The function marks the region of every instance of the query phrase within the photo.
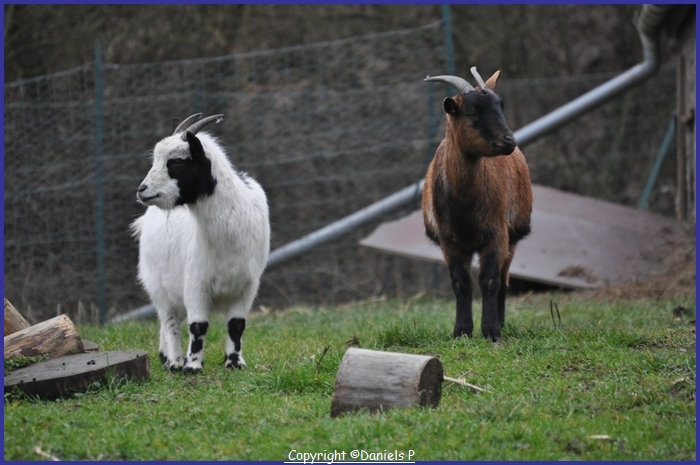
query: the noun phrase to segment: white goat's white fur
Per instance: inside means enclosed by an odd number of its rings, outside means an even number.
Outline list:
[[[213,195],[198,198],[195,203],[175,207],[178,194],[177,181],[170,178],[166,164],[168,159],[189,157],[189,145],[178,134],[167,137],[156,145],[153,156],[153,165],[143,182],[146,213],[131,224],[134,235],[139,239],[139,279],[156,307],[160,323],[160,353],[165,356],[164,363],[168,369],[202,370],[203,352],[191,356],[192,332],[187,358],[183,356],[181,341],[181,322],[186,315],[188,324],[207,322],[210,310],[227,312],[226,322],[234,318],[245,320],[255,298],[269,253],[270,231],[267,198],[261,186],[246,174],[236,172],[216,139],[205,132],[200,132],[197,136],[211,165],[211,172],[216,184]],[[234,343],[229,335],[225,349],[226,357],[234,352]],[[242,354],[238,353],[239,366],[245,366]]]

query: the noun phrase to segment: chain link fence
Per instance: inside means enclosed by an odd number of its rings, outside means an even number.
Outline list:
[[[135,191],[150,167],[149,149],[172,131],[172,117],[183,118],[195,112],[226,114],[223,123],[210,128],[221,140],[235,166],[256,178],[266,190],[270,206],[273,250],[421,179],[445,130],[441,101],[451,90],[422,82],[425,75],[444,74],[448,64],[442,22],[416,28],[303,46],[210,58],[138,65],[90,64],[66,72],[5,84],[5,296],[33,322],[65,312],[78,323],[97,322],[98,303],[102,298],[110,317],[148,302],[136,279],[138,248],[127,227],[145,209],[135,201]],[[674,68],[663,67],[660,73],[644,85],[525,148],[535,182],[634,206],[646,181],[673,110],[675,95]],[[378,221],[265,273],[256,304],[278,309],[299,304],[336,304],[385,295],[405,297],[422,292],[450,293],[445,267],[388,255],[358,246],[358,241],[378,225]],[[522,80],[502,76],[498,88],[505,101],[509,125],[515,130],[614,76],[614,74]],[[670,214],[673,210],[672,167],[665,163],[650,200],[650,209]],[[417,200],[392,217],[420,208]]]

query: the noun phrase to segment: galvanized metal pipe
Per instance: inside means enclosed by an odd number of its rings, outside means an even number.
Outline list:
[[[413,200],[419,198],[423,188],[424,180],[420,181],[401,190],[356,212],[283,246],[272,251],[268,258],[267,269],[302,254],[307,251],[355,229],[400,208]]]
[[[544,116],[515,132],[515,137],[519,145],[523,146],[539,137],[555,130],[596,107],[608,101],[647,79],[657,72],[660,63],[659,54],[659,34],[661,22],[670,7],[669,5],[643,5],[641,12],[637,19],[636,24],[643,47],[644,61],[618,76]]]
[[[659,69],[659,46],[658,35],[661,22],[669,7],[665,5],[644,5],[637,20],[637,27],[643,47],[644,61],[622,74],[515,132],[514,136],[521,147],[569,122],[575,118],[622,93],[653,75]],[[333,239],[405,205],[422,192],[424,179],[371,205],[271,252],[267,265],[268,269]]]
[[[659,34],[661,23],[671,5],[654,5],[644,4],[635,22],[643,48],[644,61],[618,76],[554,111],[516,131],[514,135],[520,148],[544,135],[557,129],[579,116],[622,93],[652,76],[659,69]],[[267,270],[347,233],[363,225],[376,220],[416,199],[423,190],[424,179],[387,197],[305,236],[276,249],[270,253],[267,265]],[[148,305],[119,316],[119,321],[148,318],[155,316],[155,307]]]
[[[117,315],[110,320],[110,323],[117,323],[129,321],[134,320],[146,320],[151,319],[156,317],[156,310],[154,305],[149,303],[140,307],[131,310],[123,314]]]

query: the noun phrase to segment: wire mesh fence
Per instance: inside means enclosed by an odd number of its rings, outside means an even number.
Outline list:
[[[150,167],[149,152],[158,140],[172,132],[172,117],[183,118],[195,112],[226,114],[224,123],[211,128],[224,145],[234,165],[256,178],[265,187],[270,205],[273,249],[353,212],[421,179],[445,130],[441,101],[450,89],[421,81],[428,74],[443,74],[447,66],[442,22],[422,27],[309,45],[211,58],[136,65],[90,64],[66,72],[5,84],[5,296],[31,320],[38,321],[62,312],[81,322],[96,321],[101,285],[110,317],[148,302],[136,279],[137,247],[127,226],[145,210],[135,199],[136,189]],[[650,82],[525,148],[535,182],[622,203],[635,204],[653,163],[675,102],[674,69],[665,67]],[[335,304],[384,294],[403,297],[422,292],[450,293],[444,267],[383,254],[357,245],[377,225],[378,221],[265,273],[256,304],[276,308],[299,304]],[[614,76],[613,74],[514,81],[503,75],[498,85],[511,127],[516,129]],[[666,163],[649,202],[652,209],[670,214],[674,197],[665,191],[673,175]],[[417,200],[392,216],[396,217],[420,207]],[[104,270],[98,266],[98,255],[104,256]]]

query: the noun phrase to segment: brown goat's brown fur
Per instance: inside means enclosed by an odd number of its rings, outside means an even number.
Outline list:
[[[474,252],[479,254],[481,263],[481,284],[484,303],[482,318],[482,331],[485,337],[495,340],[500,339],[500,327],[495,330],[493,320],[496,316],[486,312],[497,312],[497,320],[502,327],[505,319],[505,288],[508,283],[508,272],[517,242],[529,233],[532,204],[532,196],[529,171],[525,158],[517,146],[509,155],[496,154],[489,140],[485,140],[466,115],[448,113],[446,133],[427,171],[422,200],[422,206],[427,236],[440,246],[444,257],[449,266],[458,305],[454,336],[471,335],[471,286],[468,272]],[[486,82],[486,86],[494,89],[498,71]],[[461,107],[463,103],[463,96],[459,95],[451,99]],[[512,135],[502,119],[503,127]]]

